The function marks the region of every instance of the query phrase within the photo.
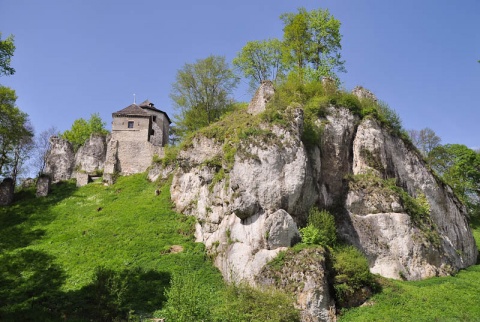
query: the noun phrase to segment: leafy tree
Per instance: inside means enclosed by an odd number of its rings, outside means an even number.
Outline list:
[[[417,130],[409,130],[408,132],[413,144],[422,152],[424,156],[427,156],[432,150],[440,145],[441,140],[431,128],[425,128],[419,131]]]
[[[15,69],[11,67],[10,68],[11,58],[12,57],[15,49],[14,41],[14,37],[15,36],[11,35],[4,40],[1,40],[1,31],[0,34],[0,76],[3,75],[12,75],[15,73]]]
[[[480,154],[469,148],[464,145],[456,144],[448,144],[441,146],[437,146],[429,152],[428,160],[432,168],[450,185],[457,195],[466,205],[470,212],[475,211],[480,204]]]
[[[285,68],[282,62],[282,44],[280,40],[276,39],[268,39],[270,40],[258,41],[251,41],[246,44],[233,60],[233,65],[243,72],[245,77],[250,80],[250,87],[255,90],[263,81],[268,80],[276,81],[277,77],[285,70]]]
[[[0,175],[11,175],[13,170],[18,170],[18,167],[21,163],[18,156],[15,155],[15,151],[19,152],[18,149],[29,141],[33,135],[33,129],[29,126],[28,115],[20,110],[15,104],[17,97],[14,90],[0,85]]]
[[[185,64],[183,68],[177,72],[176,81],[172,86],[172,90],[170,95],[180,113],[176,116],[176,125],[178,130],[178,134],[181,138],[187,133],[196,130],[209,124],[217,120],[232,107],[233,101],[230,97],[231,93],[238,83],[238,79],[231,70],[226,62],[224,57],[212,55],[206,58],[198,60],[193,64]]]
[[[340,27],[341,23],[331,15],[328,10],[321,9],[309,11],[303,8],[299,8],[297,13],[286,13],[280,16],[284,23],[283,56],[284,61],[295,69],[302,77],[306,77],[310,80],[319,80],[323,77],[329,77],[339,80],[335,72],[345,72],[344,63],[341,59],[341,40]]]
[[[86,120],[82,118],[75,120],[70,130],[67,130],[60,135],[63,138],[71,142],[73,146],[75,151],[89,139],[92,134],[107,134],[108,132],[105,128],[106,123],[102,121],[101,116],[97,113],[93,113],[95,114],[91,114],[90,119]]]

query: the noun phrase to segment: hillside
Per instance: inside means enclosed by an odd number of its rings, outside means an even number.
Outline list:
[[[169,287],[172,276],[179,272],[186,276],[197,271],[195,282],[207,287],[201,292],[204,309],[217,304],[226,315],[226,307],[238,313],[233,316],[224,315],[226,321],[253,321],[252,316],[242,319],[241,310],[232,297],[253,298],[260,307],[265,299],[249,289],[245,293],[225,289],[220,274],[205,256],[203,246],[193,242],[192,219],[172,212],[168,185],[162,187],[160,195],[154,196],[159,184],[147,182],[143,175],[119,178],[116,184],[108,187],[98,184],[91,184],[78,189],[71,181],[54,185],[52,193],[46,198],[35,199],[33,191],[25,191],[16,195],[17,201],[13,206],[0,208],[0,240],[1,250],[0,273],[0,320],[5,321],[67,321],[113,320],[116,315],[134,317],[161,315],[157,310],[165,305],[164,289]],[[373,297],[366,306],[346,311],[339,321],[409,321],[454,320],[473,321],[480,315],[477,292],[480,278],[480,266],[476,265],[451,277],[433,278],[418,282],[405,282],[382,279],[383,291]],[[244,308],[261,317],[258,307],[245,305]],[[170,251],[172,245],[181,245],[184,252],[174,253]],[[230,306],[226,306],[222,298],[229,294]],[[277,316],[262,319],[266,321],[281,321]],[[474,235],[480,236],[480,229],[475,225]],[[221,289],[227,293],[211,292],[215,289]],[[186,297],[195,296],[191,291]]]
[[[0,321],[34,321],[78,317],[82,320],[109,320],[126,314],[149,315],[161,308],[165,301],[164,289],[169,286],[172,273],[198,271],[204,282],[213,285],[222,285],[221,276],[205,257],[203,245],[194,242],[192,217],[188,218],[172,211],[168,185],[162,188],[159,196],[155,196],[156,184],[147,182],[144,175],[120,178],[115,185],[106,187],[101,184],[91,184],[77,190],[73,182],[64,182],[53,186],[53,192],[46,198],[35,198],[34,191],[21,192],[16,197],[17,201],[13,206],[0,208],[0,243],[1,247],[0,272]],[[171,251],[172,245],[179,245],[180,252]]]

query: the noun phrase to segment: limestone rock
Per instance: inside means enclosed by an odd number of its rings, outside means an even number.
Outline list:
[[[42,175],[37,179],[36,192],[36,197],[47,197],[50,191],[51,180],[50,176],[46,175]]]
[[[255,115],[260,113],[264,111],[269,100],[273,97],[275,90],[272,82],[267,80],[268,81],[263,81],[259,88],[257,90],[254,96],[247,109],[248,113]]]
[[[4,206],[9,205],[13,202],[14,198],[14,183],[13,179],[9,178],[5,178],[0,185],[0,206]]]
[[[297,226],[292,217],[283,209],[279,209],[268,217],[265,222],[265,234],[267,241],[267,249],[275,249],[281,247],[291,247],[295,241],[296,242],[300,239]]]
[[[301,315],[302,321],[316,322],[325,321],[335,321],[335,305],[333,300],[330,296],[326,272],[325,261],[325,255],[322,249],[317,248],[313,249],[304,249],[297,253],[290,250],[286,252],[283,258],[283,264],[280,269],[268,265],[264,267],[260,273],[256,278],[257,284],[272,286],[295,294],[297,298],[297,306],[301,311]]]
[[[75,154],[72,146],[70,142],[56,136],[52,136],[50,139],[50,149],[47,155],[45,168],[44,173],[49,175],[54,183],[57,182],[70,179],[72,175],[74,167],[75,161]]]
[[[367,89],[366,89],[361,86],[356,86],[352,91],[352,93],[360,99],[368,99],[373,101],[376,102],[378,101],[376,97],[372,92]]]
[[[86,185],[88,184],[90,180],[90,176],[85,172],[80,172],[80,171],[75,173],[76,181],[76,185],[77,187],[81,187]]]
[[[420,279],[440,275],[446,275],[475,263],[477,254],[474,240],[466,219],[466,211],[453,194],[451,190],[438,181],[428,169],[420,156],[399,138],[392,135],[374,120],[366,119],[359,125],[353,145],[353,175],[368,173],[384,178],[392,178],[413,197],[425,196],[430,209],[430,220],[434,226],[427,228],[418,227],[405,212],[398,197],[373,190],[366,194],[364,189],[354,189],[349,191],[346,202],[349,219],[356,234],[347,233],[351,228],[344,227],[344,236],[363,250],[370,262],[372,272],[392,278]],[[439,241],[437,245],[431,241],[431,233],[438,234]]]
[[[465,209],[454,196],[451,190],[436,179],[419,155],[399,138],[371,118],[362,119],[346,108],[332,106],[326,109],[326,115],[315,121],[323,130],[320,140],[307,149],[302,143],[303,115],[298,106],[287,107],[288,125],[259,124],[263,136],[252,136],[240,142],[231,164],[226,165],[223,159],[224,141],[198,135],[187,148],[179,153],[171,187],[171,196],[177,211],[197,218],[195,234],[197,241],[205,243],[207,250],[226,279],[236,281],[242,280],[255,284],[266,264],[294,241],[298,233],[297,227],[305,226],[308,210],[315,205],[321,209],[334,208],[338,234],[366,254],[372,272],[388,277],[412,280],[451,273],[475,263],[477,251],[470,228],[467,223]],[[304,321],[326,320],[330,304],[328,292],[315,277],[325,272],[308,271],[300,280],[311,286],[309,293],[297,292],[297,299],[304,315]],[[423,197],[431,212],[423,224],[416,221],[407,213],[402,196],[397,192],[385,188],[381,180],[389,180],[413,199]],[[361,175],[377,178],[369,185],[352,185],[351,177]],[[430,226],[430,232],[426,231],[425,222]],[[157,170],[156,177],[164,170]],[[309,284],[312,279],[318,282]]]
[[[90,138],[80,147],[75,156],[75,168],[89,173],[93,173],[96,171],[103,170],[106,157],[106,152],[108,139],[106,136],[97,134],[92,134]]]

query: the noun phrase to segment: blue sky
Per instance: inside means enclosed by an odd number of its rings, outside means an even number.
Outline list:
[[[247,41],[282,37],[282,23],[278,17],[283,13],[296,11],[298,7],[328,9],[342,24],[342,55],[346,62],[347,73],[340,75],[346,90],[362,84],[398,112],[406,129],[432,128],[442,139],[442,143],[461,143],[471,147],[480,147],[480,63],[480,0],[405,0],[401,1],[367,0],[296,1],[286,0],[265,1],[189,0],[164,1],[88,0],[0,0],[0,29],[3,39],[10,34],[15,34],[16,49],[12,64],[17,72],[14,76],[0,78],[0,83],[17,90],[17,105],[29,115],[37,133],[54,125],[61,131],[69,128],[75,119],[99,112],[110,129],[111,113],[132,104],[134,92],[138,102],[147,98],[172,116],[174,111],[169,95],[177,70],[210,54],[223,55],[230,62]],[[246,80],[234,94],[238,101],[249,101],[251,97]]]

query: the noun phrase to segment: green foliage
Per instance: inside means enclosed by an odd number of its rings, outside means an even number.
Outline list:
[[[430,321],[476,321],[480,315],[480,307],[478,303],[478,290],[480,286],[480,266],[476,265],[460,272],[454,276],[444,277],[435,277],[421,281],[415,281],[407,282],[382,279],[382,291],[371,298],[370,305],[354,308],[342,312],[338,322],[358,321],[363,322],[376,321],[380,322],[415,321],[425,322]]]
[[[256,89],[263,81],[267,80],[276,81],[277,77],[283,73],[285,69],[282,63],[282,52],[281,54],[282,45],[281,41],[277,39],[271,39],[263,41],[251,41],[246,44],[233,60],[233,65],[243,73],[245,77],[249,79],[251,89]]]
[[[376,288],[374,277],[370,272],[369,266],[367,260],[361,252],[352,246],[341,246],[343,247],[338,247],[333,250],[333,267],[334,273],[333,286],[338,307],[345,307],[349,306],[349,302],[355,297],[355,293],[358,292],[365,287],[372,289]]]
[[[308,245],[316,244],[320,244],[321,240],[321,235],[319,229],[314,226],[315,225],[309,224],[305,227],[299,230],[302,240],[302,242]]]
[[[480,154],[469,148],[464,145],[456,144],[446,144],[448,145],[438,146],[432,149],[428,155],[427,159],[429,164],[446,183],[451,186],[453,190],[459,198],[467,207],[471,215],[476,215],[480,206]]]
[[[318,244],[324,246],[328,246],[333,247],[336,243],[337,239],[336,230],[335,220],[334,216],[325,210],[320,211],[314,206],[309,212],[308,223],[317,229],[319,233],[319,239]]]
[[[16,173],[18,169],[18,154],[24,145],[32,141],[33,134],[33,130],[29,124],[28,115],[20,110],[15,104],[17,97],[14,90],[0,85],[0,175],[9,176]]]
[[[340,55],[342,35],[340,33],[340,22],[331,15],[328,10],[319,9],[310,11],[300,8],[297,13],[285,13],[281,17],[284,24],[283,53],[283,59],[286,64],[292,67],[302,80],[305,79],[309,81],[315,80],[319,80],[324,77],[337,78],[336,72],[345,72],[344,63]]]
[[[63,138],[67,140],[72,143],[75,152],[89,139],[92,134],[98,134],[105,135],[109,133],[105,128],[106,123],[102,121],[101,116],[97,113],[91,114],[89,121],[82,118],[75,120],[70,130],[67,130],[60,135]]]
[[[177,133],[181,138],[185,138],[189,132],[195,131],[216,121],[227,112],[233,108],[233,100],[229,97],[233,90],[237,85],[238,79],[230,69],[224,57],[212,55],[204,59],[198,60],[193,64],[186,64],[182,69],[177,72],[175,83],[172,86],[172,90],[170,95],[180,113],[176,115],[176,125]]]
[[[215,296],[213,295],[217,290],[213,287],[202,283],[203,281],[198,272],[191,272],[185,271],[174,274],[171,281],[171,287],[167,290],[165,294],[168,300],[164,310],[156,313],[156,315],[164,317],[168,321],[184,322],[197,321],[211,321],[212,313],[211,311],[214,306],[214,302]]]
[[[178,154],[180,150],[180,148],[181,147],[168,145],[164,147],[164,156],[162,159],[158,159],[157,162],[161,162],[163,166],[167,166],[176,163]]]
[[[272,288],[260,289],[251,287],[247,285],[230,285],[222,292],[218,298],[219,301],[215,307],[214,316],[212,320],[216,322],[259,322],[263,321],[278,322],[291,322],[300,321],[299,311],[294,306],[294,302],[293,297],[278,290]]]
[[[3,40],[1,38],[1,31],[0,33],[0,76],[5,75],[5,76],[12,75],[15,73],[15,69],[10,66],[11,62],[11,59],[14,53],[15,49],[14,40],[14,36],[12,35]]]

